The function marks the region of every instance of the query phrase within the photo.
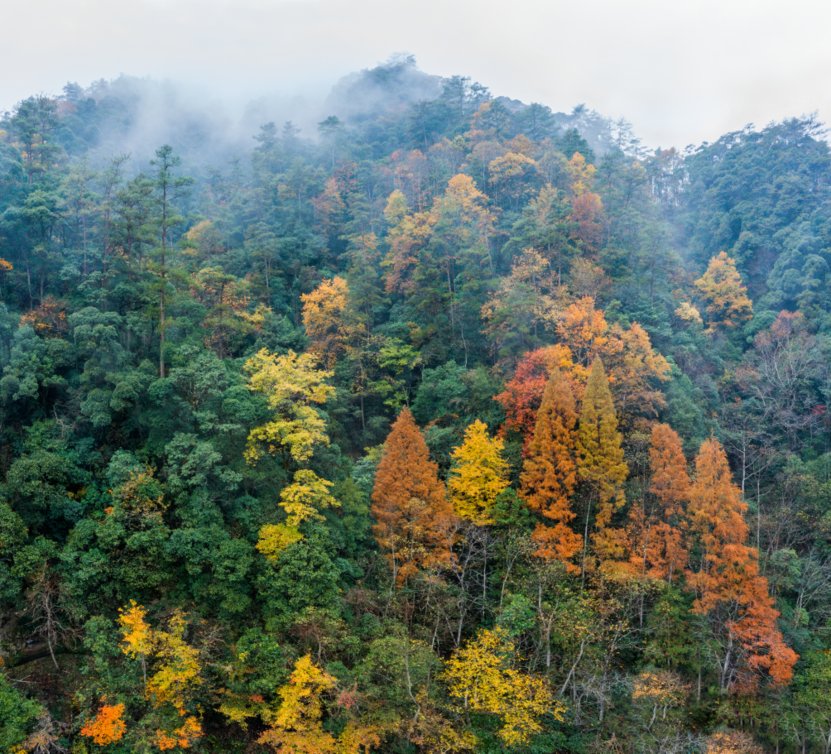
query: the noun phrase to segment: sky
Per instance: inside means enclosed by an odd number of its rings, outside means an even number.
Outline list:
[[[831,23],[831,4],[825,0],[497,0],[31,0],[0,0],[3,30],[0,51],[0,111],[11,109],[18,100],[37,93],[56,94],[68,80],[84,85],[123,74],[179,81],[235,105],[265,94],[319,100],[342,75],[382,63],[395,53],[413,53],[421,69],[433,74],[471,76],[495,93],[567,112],[581,102],[611,118],[626,118],[647,147],[681,146],[714,140],[727,131],[814,112],[831,123],[831,45],[826,40]]]

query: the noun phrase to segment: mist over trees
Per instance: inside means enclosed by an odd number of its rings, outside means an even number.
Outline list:
[[[808,117],[742,130],[696,148],[647,151],[627,127],[579,105],[568,115],[500,96],[462,76],[432,77],[405,56],[343,78],[321,107],[262,121],[263,102],[240,116],[162,84],[125,78],[24,100],[0,120],[0,747],[7,752],[268,752],[326,754],[493,752],[831,752],[831,612],[829,362],[831,347],[831,159],[823,125]]]

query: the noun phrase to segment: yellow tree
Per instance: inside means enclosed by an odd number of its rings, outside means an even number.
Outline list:
[[[747,294],[747,290],[736,267],[735,261],[722,251],[711,259],[705,273],[694,283],[707,302],[707,311],[709,323],[708,331],[712,332],[719,328],[732,328],[752,317],[752,303]]]
[[[387,237],[389,251],[383,263],[386,268],[385,285],[387,291],[408,292],[413,288],[412,274],[419,261],[419,256],[430,238],[436,221],[434,214],[429,211],[410,213],[405,196],[400,190],[395,190],[389,195],[384,214],[389,230]]]
[[[575,401],[569,382],[559,369],[554,369],[546,385],[541,405],[537,413],[534,434],[527,448],[521,476],[521,495],[530,508],[551,521],[550,525],[538,523],[533,537],[537,545],[537,556],[562,562],[570,572],[578,571],[572,560],[582,547],[583,539],[570,526],[575,516],[570,502],[577,482],[577,469],[575,455],[575,427],[577,420]]]
[[[323,728],[323,722],[326,698],[336,689],[337,680],[313,662],[308,654],[297,660],[288,681],[279,691],[281,702],[276,711],[266,710],[262,716],[269,727],[258,739],[258,743],[268,745],[282,754],[366,754],[381,743],[381,727],[361,723],[358,719],[350,719],[337,737]]]
[[[277,751],[286,754],[333,754],[336,750],[336,738],[322,728],[323,708],[323,697],[335,687],[336,679],[317,666],[308,654],[297,660],[288,681],[279,691],[281,704],[270,722],[270,728],[261,735],[257,742],[273,747]]]
[[[245,363],[245,369],[249,376],[249,390],[265,394],[270,409],[274,412],[274,419],[250,431],[245,456],[249,463],[254,463],[261,457],[263,446],[270,454],[286,449],[294,460],[300,462],[308,460],[312,455],[316,444],[328,444],[329,439],[325,429],[325,421],[315,406],[323,404],[334,394],[335,389],[325,382],[333,373],[317,368],[317,358],[312,354],[296,354],[293,350],[279,356],[262,349]]]
[[[487,425],[477,420],[466,429],[463,443],[452,452],[453,465],[448,480],[448,489],[456,514],[460,517],[480,526],[494,524],[492,510],[496,499],[501,492],[509,486],[508,473],[508,465],[501,454],[504,448],[504,441],[500,438],[489,438]]]
[[[346,347],[349,335],[349,330],[346,319],[349,294],[349,288],[346,280],[338,275],[331,279],[325,279],[310,293],[301,295],[302,306],[302,320],[311,344],[309,350],[317,356],[326,367],[331,369]]]
[[[329,493],[333,483],[316,475],[312,470],[301,469],[294,473],[293,482],[282,489],[279,505],[287,514],[284,523],[264,525],[260,530],[257,549],[270,560],[276,560],[285,549],[302,538],[300,527],[304,522],[312,520],[323,520],[322,509],[339,506],[339,502]]]
[[[603,363],[599,357],[594,360],[589,376],[580,411],[576,442],[578,475],[589,491],[584,529],[584,543],[583,574],[586,570],[586,541],[588,537],[592,505],[597,502],[592,541],[602,569],[610,573],[616,566],[626,559],[627,545],[624,530],[612,527],[613,514],[625,504],[624,483],[628,475],[628,467],[624,458],[621,434],[618,430],[617,416]]]
[[[153,629],[146,619],[146,609],[132,601],[119,614],[119,624],[122,636],[121,649],[125,655],[141,661],[145,682],[145,695],[154,709],[171,710],[178,715],[179,725],[172,729],[165,728],[157,730],[154,741],[158,749],[163,751],[175,748],[189,748],[191,743],[203,735],[201,721],[192,711],[196,709],[195,696],[201,682],[198,650],[187,643],[184,637],[187,626],[184,614],[176,610],[168,621],[166,629]],[[148,664],[153,672],[148,676]]]
[[[542,730],[540,718],[548,713],[558,720],[563,720],[565,708],[555,698],[544,679],[529,674],[516,668],[520,661],[514,644],[502,628],[493,630],[481,629],[475,638],[454,652],[446,662],[444,676],[451,697],[463,702],[465,708],[479,713],[492,714],[501,718],[502,724],[498,734],[504,744],[510,747],[526,744],[532,736]]]

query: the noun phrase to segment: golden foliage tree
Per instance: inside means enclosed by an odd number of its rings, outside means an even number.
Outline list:
[[[286,521],[276,524],[266,524],[260,530],[257,549],[270,560],[276,560],[285,549],[302,538],[300,526],[309,520],[324,520],[320,511],[325,508],[338,507],[340,503],[329,493],[333,483],[320,477],[309,469],[301,469],[295,472],[293,481],[282,490],[279,505],[286,513]]]
[[[574,572],[578,570],[572,561],[584,545],[582,537],[571,529],[571,522],[576,518],[570,502],[577,483],[577,468],[575,454],[575,432],[577,414],[574,396],[569,383],[560,370],[554,370],[546,386],[537,416],[533,437],[527,448],[521,476],[521,495],[531,509],[545,517],[551,524],[538,523],[533,535],[537,547],[536,556],[563,562],[568,570]]]
[[[396,583],[400,585],[420,570],[448,566],[453,560],[452,547],[454,539],[455,518],[443,485],[439,479],[437,465],[429,459],[429,451],[409,409],[405,407],[393,425],[377,469],[372,497],[372,513],[376,522],[373,529],[377,541],[391,563]]]
[[[331,279],[325,279],[310,293],[301,295],[302,307],[302,320],[311,344],[309,350],[317,356],[326,368],[331,369],[345,349],[349,335],[348,328],[345,316],[348,307],[349,289],[347,281],[338,275]]]
[[[723,251],[711,259],[703,276],[694,283],[707,302],[707,310],[709,325],[708,331],[712,332],[718,328],[732,328],[752,317],[752,304],[733,259]]]
[[[266,745],[283,754],[366,754],[381,743],[381,729],[373,725],[365,725],[351,718],[338,736],[324,729],[323,722],[326,697],[336,689],[337,679],[315,664],[308,653],[297,660],[287,683],[279,689],[280,705],[275,712],[266,712],[263,716],[269,726],[258,739],[258,743]]]
[[[448,491],[456,513],[460,517],[480,526],[494,524],[492,509],[498,495],[509,486],[508,471],[508,464],[501,455],[504,448],[504,441],[500,438],[490,438],[487,426],[478,419],[466,429],[463,443],[452,452],[453,465],[448,480]]]
[[[529,674],[517,668],[518,659],[515,645],[503,629],[491,630],[483,629],[463,647],[456,650],[446,662],[444,676],[451,697],[463,702],[465,708],[476,712],[496,715],[501,719],[502,725],[497,735],[509,747],[526,744],[532,736],[542,730],[540,718],[548,713],[558,720],[563,720],[565,708],[554,697],[544,679]]]
[[[314,664],[309,654],[297,660],[288,681],[279,691],[281,703],[268,730],[261,735],[258,742],[273,747],[276,751],[294,754],[322,754],[335,753],[336,738],[322,728],[323,706],[323,696],[336,686],[336,679]]]
[[[245,363],[245,369],[249,376],[249,390],[265,394],[270,409],[274,412],[274,419],[250,431],[245,457],[252,464],[261,457],[263,445],[270,454],[286,449],[294,460],[299,462],[309,460],[317,444],[328,444],[329,439],[325,429],[325,421],[314,406],[324,404],[334,393],[334,388],[325,382],[332,373],[318,368],[316,356],[309,354],[297,354],[291,351],[281,357],[262,349]]]
[[[611,570],[614,563],[619,563],[627,557],[627,544],[623,529],[613,528],[612,521],[614,515],[625,503],[624,483],[628,475],[628,467],[624,458],[621,434],[618,430],[618,422],[613,400],[603,363],[599,357],[593,362],[580,410],[576,442],[576,450],[578,477],[589,490],[584,536],[588,535],[591,505],[596,503],[592,541],[603,570]]]
[[[189,748],[192,743],[203,735],[201,722],[193,711],[198,709],[195,700],[201,680],[201,669],[198,650],[185,641],[187,625],[184,613],[175,610],[167,623],[166,629],[153,629],[146,620],[147,614],[144,608],[131,600],[129,605],[120,611],[118,620],[122,637],[121,648],[125,655],[141,661],[145,682],[145,695],[154,709],[170,709],[179,717],[179,725],[171,730],[166,728],[156,731],[154,740],[157,747],[162,751],[178,748]]]

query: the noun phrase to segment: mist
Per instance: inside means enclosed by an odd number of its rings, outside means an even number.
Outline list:
[[[649,147],[683,146],[717,138],[723,132],[816,111],[824,121],[831,117],[831,95],[823,85],[831,71],[831,53],[824,40],[831,8],[808,0],[795,0],[785,13],[780,3],[764,0],[679,2],[591,0],[584,3],[502,2],[461,0],[455,3],[322,0],[155,0],[62,2],[58,0],[37,0],[3,9],[7,28],[21,32],[7,37],[0,59],[5,74],[0,85],[0,110],[12,108],[17,101],[36,93],[56,94],[67,80],[86,86],[99,79],[113,80],[122,74],[171,81],[223,104],[232,119],[242,119],[249,102],[298,106],[292,120],[303,120],[303,102],[320,102],[343,75],[376,65],[395,51],[413,52],[424,70],[439,76],[466,75],[490,87],[492,93],[544,104],[565,113],[582,102],[614,119],[625,117]]]

